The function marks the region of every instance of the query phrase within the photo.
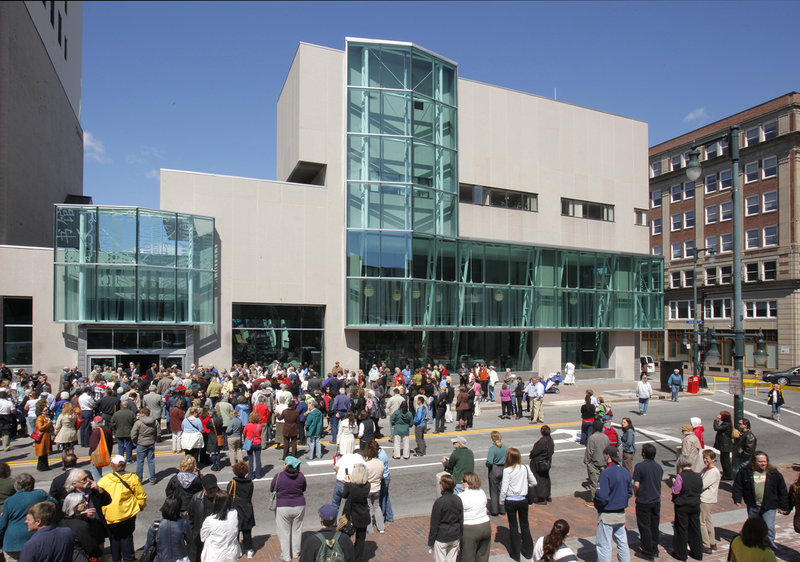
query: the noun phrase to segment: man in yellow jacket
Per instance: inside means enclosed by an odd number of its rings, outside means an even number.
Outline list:
[[[111,545],[112,557],[114,561],[122,560],[127,562],[135,560],[135,550],[133,544],[133,538],[136,516],[146,505],[147,496],[136,473],[125,473],[126,459],[120,455],[115,455],[111,460],[112,472],[102,477],[98,483],[99,487],[108,492],[112,499],[111,503],[102,507],[103,514],[106,520]]]

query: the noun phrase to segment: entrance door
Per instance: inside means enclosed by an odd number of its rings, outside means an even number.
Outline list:
[[[113,371],[116,367],[116,356],[89,356],[89,372],[91,372],[95,369],[98,365],[102,371],[106,367],[110,367]]]
[[[155,354],[140,354],[138,355],[120,355],[120,362],[127,368],[129,363],[132,362],[139,365],[140,371],[141,374],[145,374],[154,362],[157,366],[159,363],[159,355]]]

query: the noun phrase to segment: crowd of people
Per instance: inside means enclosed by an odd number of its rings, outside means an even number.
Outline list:
[[[441,459],[442,471],[435,476],[440,494],[431,511],[428,545],[435,560],[488,561],[491,539],[490,517],[506,516],[509,530],[508,555],[514,560],[572,560],[575,555],[566,544],[569,522],[557,518],[549,533],[534,540],[529,522],[530,505],[551,503],[550,473],[555,446],[541,406],[556,377],[534,377],[525,382],[507,369],[502,379],[491,364],[463,365],[452,374],[442,365],[400,369],[374,365],[365,373],[336,366],[324,377],[309,366],[275,364],[235,365],[230,371],[193,365],[186,373],[153,365],[143,373],[138,366],[96,369],[86,377],[75,368],[65,368],[54,392],[45,374],[0,379],[0,441],[5,451],[13,438],[31,437],[39,471],[49,471],[52,448],[59,449],[62,473],[53,480],[49,493],[34,489],[34,477],[25,472],[12,479],[8,465],[0,462],[0,544],[7,560],[98,560],[108,540],[112,561],[134,561],[136,518],[148,501],[145,486],[159,483],[154,461],[155,445],[168,435],[173,453],[183,454],[174,473],[167,481],[160,519],[148,527],[144,559],[170,561],[233,560],[255,554],[251,530],[257,525],[253,482],[263,476],[262,451],[273,447],[281,456],[284,468],[270,480],[269,509],[274,512],[281,560],[364,559],[366,533],[385,533],[394,516],[391,506],[389,456],[375,440],[389,436],[394,459],[428,455],[424,435],[441,433],[453,423],[452,452]],[[716,468],[717,454],[705,446],[703,425],[698,417],[685,424],[675,474],[669,478],[675,509],[673,556],[682,561],[717,549],[710,513],[721,480],[733,480],[733,502],[746,504],[749,515],[764,522],[762,543],[753,539],[763,526],[748,522],[736,550],[774,546],[775,512],[788,513],[800,498],[800,479],[790,489],[758,445],[747,418],[734,423],[729,412],[721,412],[712,423],[722,470]],[[643,559],[658,557],[662,474],[653,444],[644,444],[637,464],[634,421],[625,416],[617,430],[611,404],[588,390],[580,414],[591,508],[597,509],[597,559],[610,560],[614,541],[623,561],[628,553],[624,511],[634,497]],[[531,423],[543,424],[525,462],[521,450],[504,445],[501,432],[491,431],[484,479],[476,472],[475,457],[463,432],[471,427],[482,402],[497,400],[502,403],[501,419],[520,418],[527,410]],[[336,477],[330,502],[318,509],[321,531],[302,537],[307,487],[297,446],[306,447],[309,461],[332,453]],[[652,390],[644,375],[636,386],[640,415],[646,415]],[[215,474],[227,462],[234,476],[222,490]],[[92,458],[87,469],[77,467],[77,448]],[[783,397],[775,392],[769,397],[779,416]],[[334,451],[322,447],[323,436],[328,435]]]

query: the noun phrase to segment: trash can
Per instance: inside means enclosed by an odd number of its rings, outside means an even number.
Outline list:
[[[699,384],[700,376],[688,376],[687,392],[690,393],[697,394],[699,391]]]

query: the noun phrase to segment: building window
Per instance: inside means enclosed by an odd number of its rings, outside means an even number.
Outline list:
[[[685,182],[683,185],[684,199],[690,199],[694,198],[695,186],[695,182]]]
[[[777,301],[744,301],[744,310],[745,318],[777,318]]]
[[[717,177],[715,173],[711,175],[706,175],[704,183],[705,189],[705,193],[709,194],[717,191]]]
[[[763,194],[763,213],[773,212],[777,210],[778,204],[777,191],[771,191]]]
[[[670,202],[675,203],[680,202],[682,198],[682,184],[678,184],[670,187]]]
[[[745,249],[754,249],[760,247],[760,239],[761,233],[759,229],[750,229],[745,232]]]
[[[777,261],[764,261],[762,264],[762,279],[765,281],[772,281],[777,280]]]
[[[647,210],[641,209],[634,209],[635,217],[635,225],[642,226],[648,226],[647,217]]]
[[[732,280],[732,266],[722,266],[719,268],[720,274],[720,284],[730,284]]]
[[[662,220],[659,216],[658,218],[653,218],[651,222],[652,232],[653,235],[658,235],[662,234]]]
[[[651,193],[651,207],[656,208],[661,207],[662,203],[662,193],[659,189]]]
[[[728,155],[728,148],[729,148],[727,139],[723,139],[719,141],[720,153],[720,155],[724,155],[722,156]]]
[[[459,202],[483,206],[488,206],[518,210],[523,210],[533,212],[538,212],[538,194],[525,192],[507,190],[490,187],[467,184],[459,184]]]
[[[671,171],[675,171],[681,169],[683,165],[682,158],[683,160],[683,155],[676,155],[671,157],[670,162],[671,167]]]
[[[669,301],[670,319],[676,320],[679,319],[691,319],[694,317],[693,312],[693,303],[690,301]]]
[[[717,285],[718,281],[717,267],[712,267],[710,268],[706,268],[705,272],[706,278],[705,285]]]
[[[684,213],[684,228],[693,228],[695,225],[695,210],[691,210]]]
[[[258,362],[268,364],[277,359],[282,362],[292,360],[304,363],[314,363],[319,370],[323,364],[325,306],[299,306],[245,303],[233,303],[232,308],[233,363]]]
[[[4,297],[3,302],[3,314],[2,321],[3,325],[2,350],[0,362],[12,367],[23,366],[32,367],[32,333],[33,329],[32,316],[32,298]]]
[[[718,209],[717,205],[713,205],[705,207],[705,224],[713,224],[718,222]]]
[[[612,222],[614,221],[614,206],[606,204],[562,198],[562,215],[565,216]]]
[[[728,298],[723,298],[719,299],[706,299],[705,303],[705,318],[714,319],[724,319],[731,318],[732,304],[732,300]]]
[[[657,245],[652,247],[651,255],[655,256],[662,256],[663,254],[663,249],[661,245]]]
[[[760,195],[752,195],[745,198],[745,216],[751,216],[759,214],[760,204]]]
[[[719,184],[720,189],[728,189],[732,187],[732,174],[731,170],[720,171],[719,178]]]
[[[677,213],[672,215],[671,216],[671,231],[676,231],[681,230],[682,226],[682,222],[683,218],[681,213]]]
[[[758,281],[759,266],[759,262],[753,262],[745,264],[745,282],[754,282]]]
[[[688,240],[684,242],[684,254],[686,258],[694,257],[695,253],[695,244],[694,240]]]
[[[651,163],[650,168],[650,177],[654,177],[660,175],[661,173],[661,161],[656,161]]]
[[[682,272],[683,274],[683,286],[688,288],[693,287],[694,281],[693,274],[694,276],[693,270],[686,270]]]
[[[671,274],[671,288],[676,289],[681,287],[681,272],[679,271],[672,271]]]
[[[763,228],[763,247],[776,246],[778,243],[778,231],[777,226],[768,226]]]
[[[744,173],[745,183],[751,183],[757,181],[759,176],[758,173],[758,161],[745,164],[744,169]]]
[[[754,127],[745,131],[745,147],[753,146],[759,142],[760,138],[760,127]]]
[[[731,220],[733,215],[733,209],[732,202],[728,201],[720,204],[720,221],[722,222]]]
[[[671,259],[674,260],[683,259],[683,244],[680,242],[675,242],[671,244]]]
[[[705,238],[705,246],[708,250],[712,250],[715,254],[719,252],[718,236],[710,236]]]
[[[719,144],[716,142],[706,145],[705,149],[706,155],[706,159],[710,159],[715,158],[719,155]]]
[[[725,253],[732,252],[733,248],[733,233],[723,233],[720,237],[720,253]]]
[[[777,121],[772,121],[763,125],[763,138],[765,141],[773,139],[777,136]]]
[[[777,157],[770,157],[762,160],[762,178],[765,179],[775,177],[777,176]]]

